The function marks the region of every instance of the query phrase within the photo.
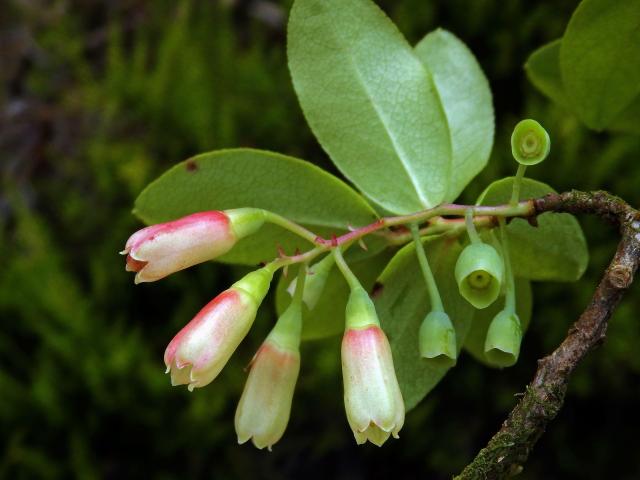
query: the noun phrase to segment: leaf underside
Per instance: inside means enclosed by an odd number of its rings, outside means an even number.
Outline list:
[[[451,150],[447,122],[432,77],[397,28],[377,6],[368,0],[297,0],[291,11],[288,30],[288,59],[294,87],[306,118],[317,139],[336,165],[364,194],[386,210],[396,213],[407,213],[435,206],[445,198],[447,185],[451,174]]]

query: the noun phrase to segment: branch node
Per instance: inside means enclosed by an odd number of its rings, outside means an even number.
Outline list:
[[[566,338],[552,353],[538,361],[536,373],[518,402],[500,429],[456,479],[460,480],[505,478],[520,472],[534,445],[562,407],[570,376],[582,359],[604,340],[609,319],[629,286],[640,263],[640,211],[631,207],[621,199],[604,191],[584,192],[574,190],[563,194],[552,193],[532,201],[535,216],[547,212],[595,215],[619,227],[622,238],[614,257],[597,287],[589,305],[569,330]]]
[[[610,269],[608,276],[610,284],[615,288],[620,289],[625,289],[629,287],[633,280],[633,270],[630,266],[626,265],[615,265]]]

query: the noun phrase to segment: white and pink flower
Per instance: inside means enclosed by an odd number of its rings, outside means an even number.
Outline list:
[[[294,391],[300,368],[300,355],[297,348],[288,348],[267,338],[254,357],[251,363],[249,375],[235,415],[235,426],[238,437],[238,443],[242,444],[251,439],[254,445],[260,449],[266,447],[270,449],[283,435],[289,420]]]
[[[250,329],[255,319],[259,306],[267,292],[274,272],[264,268],[250,273],[208,303],[170,342],[164,354],[164,361],[173,386],[187,384],[189,390],[205,386],[215,379]]]
[[[404,403],[394,369],[391,349],[386,336],[379,326],[372,324],[363,328],[348,328],[345,332],[342,343],[342,364],[345,407],[348,421],[358,444],[363,444],[368,440],[380,447],[392,434],[396,439],[403,425],[405,412]]]
[[[215,258],[229,251],[236,242],[236,238],[231,228],[229,219],[224,212],[213,211],[192,214],[174,221],[153,225],[142,229],[133,234],[128,240],[122,254],[126,254],[126,270],[136,272],[135,283],[156,281],[172,273]]]
[[[150,282],[158,280],[178,271],[223,255],[233,247],[239,239],[257,230],[264,222],[264,211],[257,209],[246,208],[226,211],[208,211],[192,214],[173,221],[149,226],[134,233],[128,240],[121,254],[126,255],[126,270],[136,272],[135,283]]]

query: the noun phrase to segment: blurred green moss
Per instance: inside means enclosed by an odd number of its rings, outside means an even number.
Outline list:
[[[261,312],[254,329],[218,380],[195,394],[171,387],[163,373],[162,352],[173,334],[240,271],[215,264],[203,265],[154,284],[134,286],[117,253],[139,223],[129,214],[133,200],[146,183],[176,162],[203,151],[232,146],[254,146],[303,157],[335,172],[311,135],[295,99],[286,66],[285,23],[290,1],[143,2],[43,2],[15,0],[0,16],[0,41],[5,40],[2,102],[0,138],[0,319],[0,478],[336,478],[380,478],[403,471],[403,478],[447,478],[463,467],[494,432],[536,368],[535,360],[554,348],[589,299],[591,291],[615,247],[616,233],[594,220],[583,221],[593,257],[586,277],[578,283],[535,285],[535,315],[517,367],[502,371],[486,370],[465,356],[436,390],[409,415],[401,439],[382,448],[356,448],[343,413],[338,338],[303,345],[302,373],[287,434],[271,454],[235,444],[232,415],[245,379],[242,371],[274,320],[270,300]],[[577,1],[501,2],[496,0],[386,1],[379,2],[413,43],[437,25],[452,30],[472,48],[490,79],[496,104],[497,138],[490,165],[472,184],[463,198],[472,202],[487,183],[516,169],[509,152],[509,133],[523,116],[537,118],[552,135],[550,160],[528,173],[560,190],[606,188],[640,206],[638,138],[588,133],[569,115],[540,96],[526,80],[521,67],[532,49],[560,36]],[[534,452],[521,478],[636,478],[640,473],[636,461],[624,454],[636,439],[640,328],[636,320],[640,299],[636,285],[612,320],[606,343],[576,371],[564,409]]]

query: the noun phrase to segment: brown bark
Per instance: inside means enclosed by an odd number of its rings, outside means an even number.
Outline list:
[[[548,423],[556,416],[562,406],[571,374],[586,355],[604,340],[609,319],[632,282],[640,260],[640,212],[619,198],[605,192],[588,192],[573,191],[560,194],[551,194],[533,201],[536,215],[548,212],[561,212],[596,215],[618,227],[622,238],[616,252],[597,287],[589,305],[569,330],[566,338],[551,354],[538,361],[538,368],[521,399],[511,412],[498,431],[456,479],[498,479],[505,478],[520,472],[536,442],[544,432]]]

